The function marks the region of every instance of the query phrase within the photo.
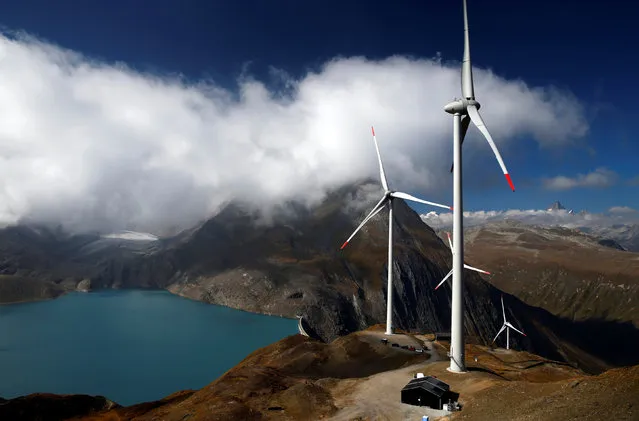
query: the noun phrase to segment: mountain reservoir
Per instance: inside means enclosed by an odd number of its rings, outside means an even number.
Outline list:
[[[124,405],[159,399],[179,390],[201,388],[221,375],[255,350],[297,332],[297,320],[259,315],[185,299],[163,291],[135,290],[72,293],[54,300],[0,306],[0,397],[9,398],[38,392],[101,395]]]

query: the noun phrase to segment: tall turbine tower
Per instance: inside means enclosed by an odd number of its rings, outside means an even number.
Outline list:
[[[453,115],[453,166],[450,171],[454,172],[453,181],[454,185],[453,212],[453,277],[452,300],[451,341],[452,350],[449,371],[456,372],[465,372],[464,349],[463,312],[464,307],[463,298],[463,271],[464,263],[463,234],[462,167],[462,144],[471,121],[480,131],[488,142],[513,192],[515,189],[509,174],[498,150],[478,111],[480,104],[475,100],[470,55],[467,10],[466,0],[463,0],[464,30],[464,51],[461,77],[462,99],[457,99],[445,106],[444,110],[448,113]]]
[[[449,206],[427,201],[402,192],[391,190],[387,181],[378,145],[376,139],[374,128],[370,127],[377,155],[380,174],[380,180],[384,190],[384,195],[371,211],[350,236],[343,244],[340,249],[344,249],[361,228],[384,208],[388,206],[389,214],[388,249],[387,286],[387,306],[386,335],[390,335],[393,333],[392,326],[392,314],[393,310],[392,301],[392,293],[393,250],[392,246],[393,240],[393,199],[400,199],[409,200],[415,202],[447,209],[451,209]]]

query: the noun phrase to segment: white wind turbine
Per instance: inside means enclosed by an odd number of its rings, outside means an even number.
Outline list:
[[[508,351],[509,347],[509,330],[512,329],[521,334],[524,336],[527,336],[523,332],[517,329],[511,324],[506,320],[505,313],[505,309],[503,301],[503,294],[501,297],[502,310],[504,321],[504,323],[499,331],[493,340],[492,343],[494,343],[500,334],[506,329],[507,344],[506,348]]]
[[[381,183],[385,191],[381,199],[340,248],[343,249],[362,227],[377,214],[387,205],[389,213],[388,250],[388,270],[387,301],[386,335],[392,335],[392,268],[393,256],[392,252],[393,216],[393,201],[395,198],[409,200],[415,202],[452,210],[452,208],[448,206],[426,201],[405,193],[390,190],[385,174],[379,149],[376,139],[374,128],[372,126],[372,135],[378,159]]]
[[[464,263],[464,268],[489,275],[490,275],[490,272],[470,266]],[[436,291],[453,273],[453,269],[451,269],[448,273],[443,279],[435,288]],[[454,256],[453,245],[451,241],[450,233],[446,232],[451,251],[451,252]]]
[[[453,115],[453,138],[454,144],[453,177],[454,189],[453,242],[454,246],[453,255],[453,278],[452,295],[451,346],[454,351],[450,354],[451,360],[449,370],[453,372],[465,372],[464,347],[463,314],[463,236],[462,168],[462,143],[471,121],[480,131],[488,142],[511,188],[515,190],[509,174],[498,150],[478,111],[480,104],[475,100],[470,55],[467,10],[466,0],[463,0],[464,30],[464,52],[461,77],[461,81],[463,98],[455,100],[444,107],[445,111]]]

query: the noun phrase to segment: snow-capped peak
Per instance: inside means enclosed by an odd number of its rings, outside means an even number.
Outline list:
[[[564,210],[565,210],[565,207],[559,201],[555,201],[547,210],[547,211]]]

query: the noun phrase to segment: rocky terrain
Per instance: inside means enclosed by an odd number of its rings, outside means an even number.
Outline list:
[[[0,419],[4,420],[19,421],[53,421],[64,420],[76,417],[110,410],[119,406],[119,405],[101,396],[77,395],[59,395],[38,393],[7,400],[0,398]]]
[[[433,342],[434,335],[396,335],[391,341],[418,343],[429,352],[420,354],[382,344],[379,340],[383,331],[380,326],[339,338],[328,344],[296,335],[256,351],[221,377],[202,389],[177,392],[159,401],[122,407],[101,397],[36,395],[0,402],[0,419],[25,420],[27,416],[41,415],[41,420],[54,421],[69,419],[76,421],[147,421],[264,420],[391,420],[420,419],[423,414],[439,420],[563,420],[572,419],[597,420],[601,419],[634,420],[639,416],[639,366],[613,369],[594,377],[558,361],[549,360],[526,352],[468,344],[466,351],[466,361],[469,372],[463,375],[449,373],[446,369],[450,362],[441,360],[448,348],[447,342]],[[450,385],[452,391],[460,394],[461,412],[449,413],[400,403],[400,390],[418,372],[437,377]],[[18,412],[27,408],[30,412]]]
[[[467,258],[494,274],[488,279],[494,286],[519,298],[530,305],[541,307],[558,316],[576,321],[597,320],[632,324],[639,328],[639,254],[623,251],[613,242],[604,241],[578,230],[532,226],[514,222],[504,222],[467,229],[465,241]]]
[[[105,238],[97,234],[72,235],[57,229],[41,226],[28,226],[20,225],[7,227],[0,230],[0,303],[20,302],[54,298],[68,291],[79,290],[85,291],[94,288],[95,280],[116,272],[135,260],[156,249],[157,244],[146,241],[130,241],[114,238]],[[108,284],[114,288],[125,287],[153,287],[142,280],[134,285],[124,285],[116,279]]]
[[[608,227],[603,226],[601,227],[579,227],[580,231],[588,233],[604,239],[611,239],[628,251],[639,252],[639,224],[616,224]]]

